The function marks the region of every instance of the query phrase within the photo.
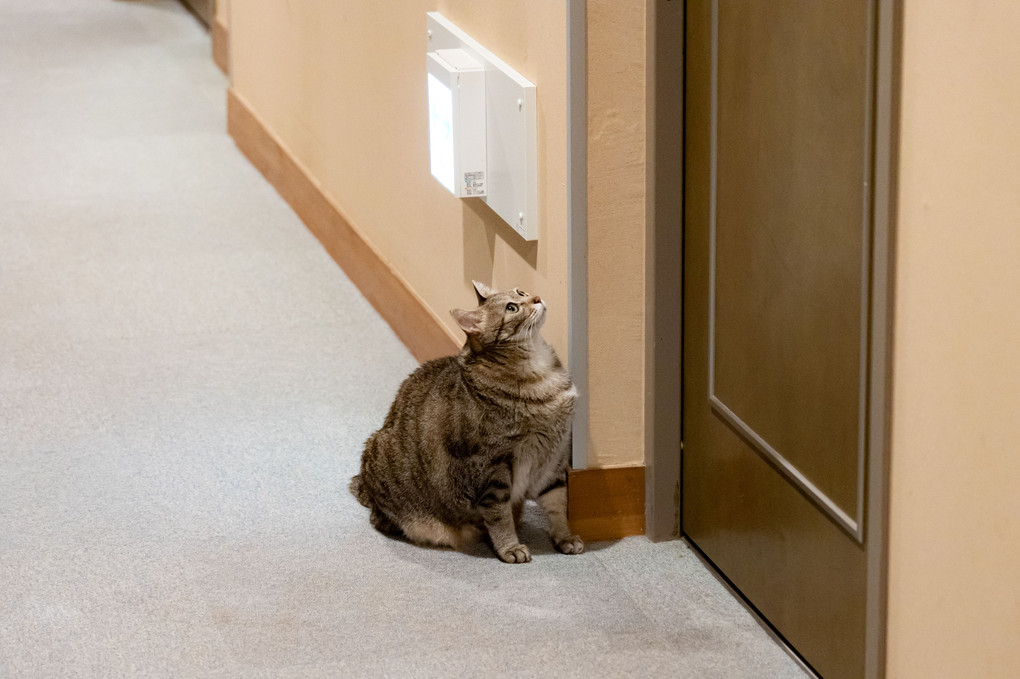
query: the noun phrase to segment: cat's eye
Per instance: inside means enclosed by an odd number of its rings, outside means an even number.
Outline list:
[[[508,303],[506,306],[506,311],[510,312],[512,313],[517,311],[518,310],[518,306],[516,304],[512,303]]]
[[[526,296],[526,293],[518,289],[517,292],[518,295],[522,296]]]

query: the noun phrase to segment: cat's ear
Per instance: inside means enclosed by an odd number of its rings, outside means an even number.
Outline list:
[[[477,295],[479,305],[483,304],[487,299],[497,293],[497,291],[478,281],[472,281]]]
[[[461,328],[469,337],[481,333],[482,329],[481,323],[484,315],[478,310],[466,311],[459,309],[453,309],[450,313]]]

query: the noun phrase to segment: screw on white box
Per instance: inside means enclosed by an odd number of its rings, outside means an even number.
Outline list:
[[[522,76],[437,12],[428,12],[427,19],[430,146],[432,174],[454,194],[461,197],[478,196],[527,241],[538,238],[537,139],[536,86]],[[483,97],[481,123],[464,121],[472,120],[479,77],[472,64],[480,66]],[[481,175],[465,176],[469,167],[479,167],[477,153],[480,149],[483,158]],[[448,114],[449,128],[442,122]],[[480,128],[483,140],[476,141]]]

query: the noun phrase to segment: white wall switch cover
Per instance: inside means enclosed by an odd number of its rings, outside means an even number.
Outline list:
[[[538,234],[537,104],[535,85],[529,81],[437,12],[428,12],[427,17],[427,53],[458,48],[481,64],[485,72],[486,105],[485,109],[486,151],[485,202],[526,240],[537,240]]]

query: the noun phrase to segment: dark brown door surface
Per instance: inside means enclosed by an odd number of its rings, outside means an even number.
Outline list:
[[[768,2],[690,0],[687,7],[684,294],[682,525],[685,534],[824,678],[864,676],[867,557],[864,538],[867,419],[868,308],[873,30],[871,3],[858,0],[776,0]]]

